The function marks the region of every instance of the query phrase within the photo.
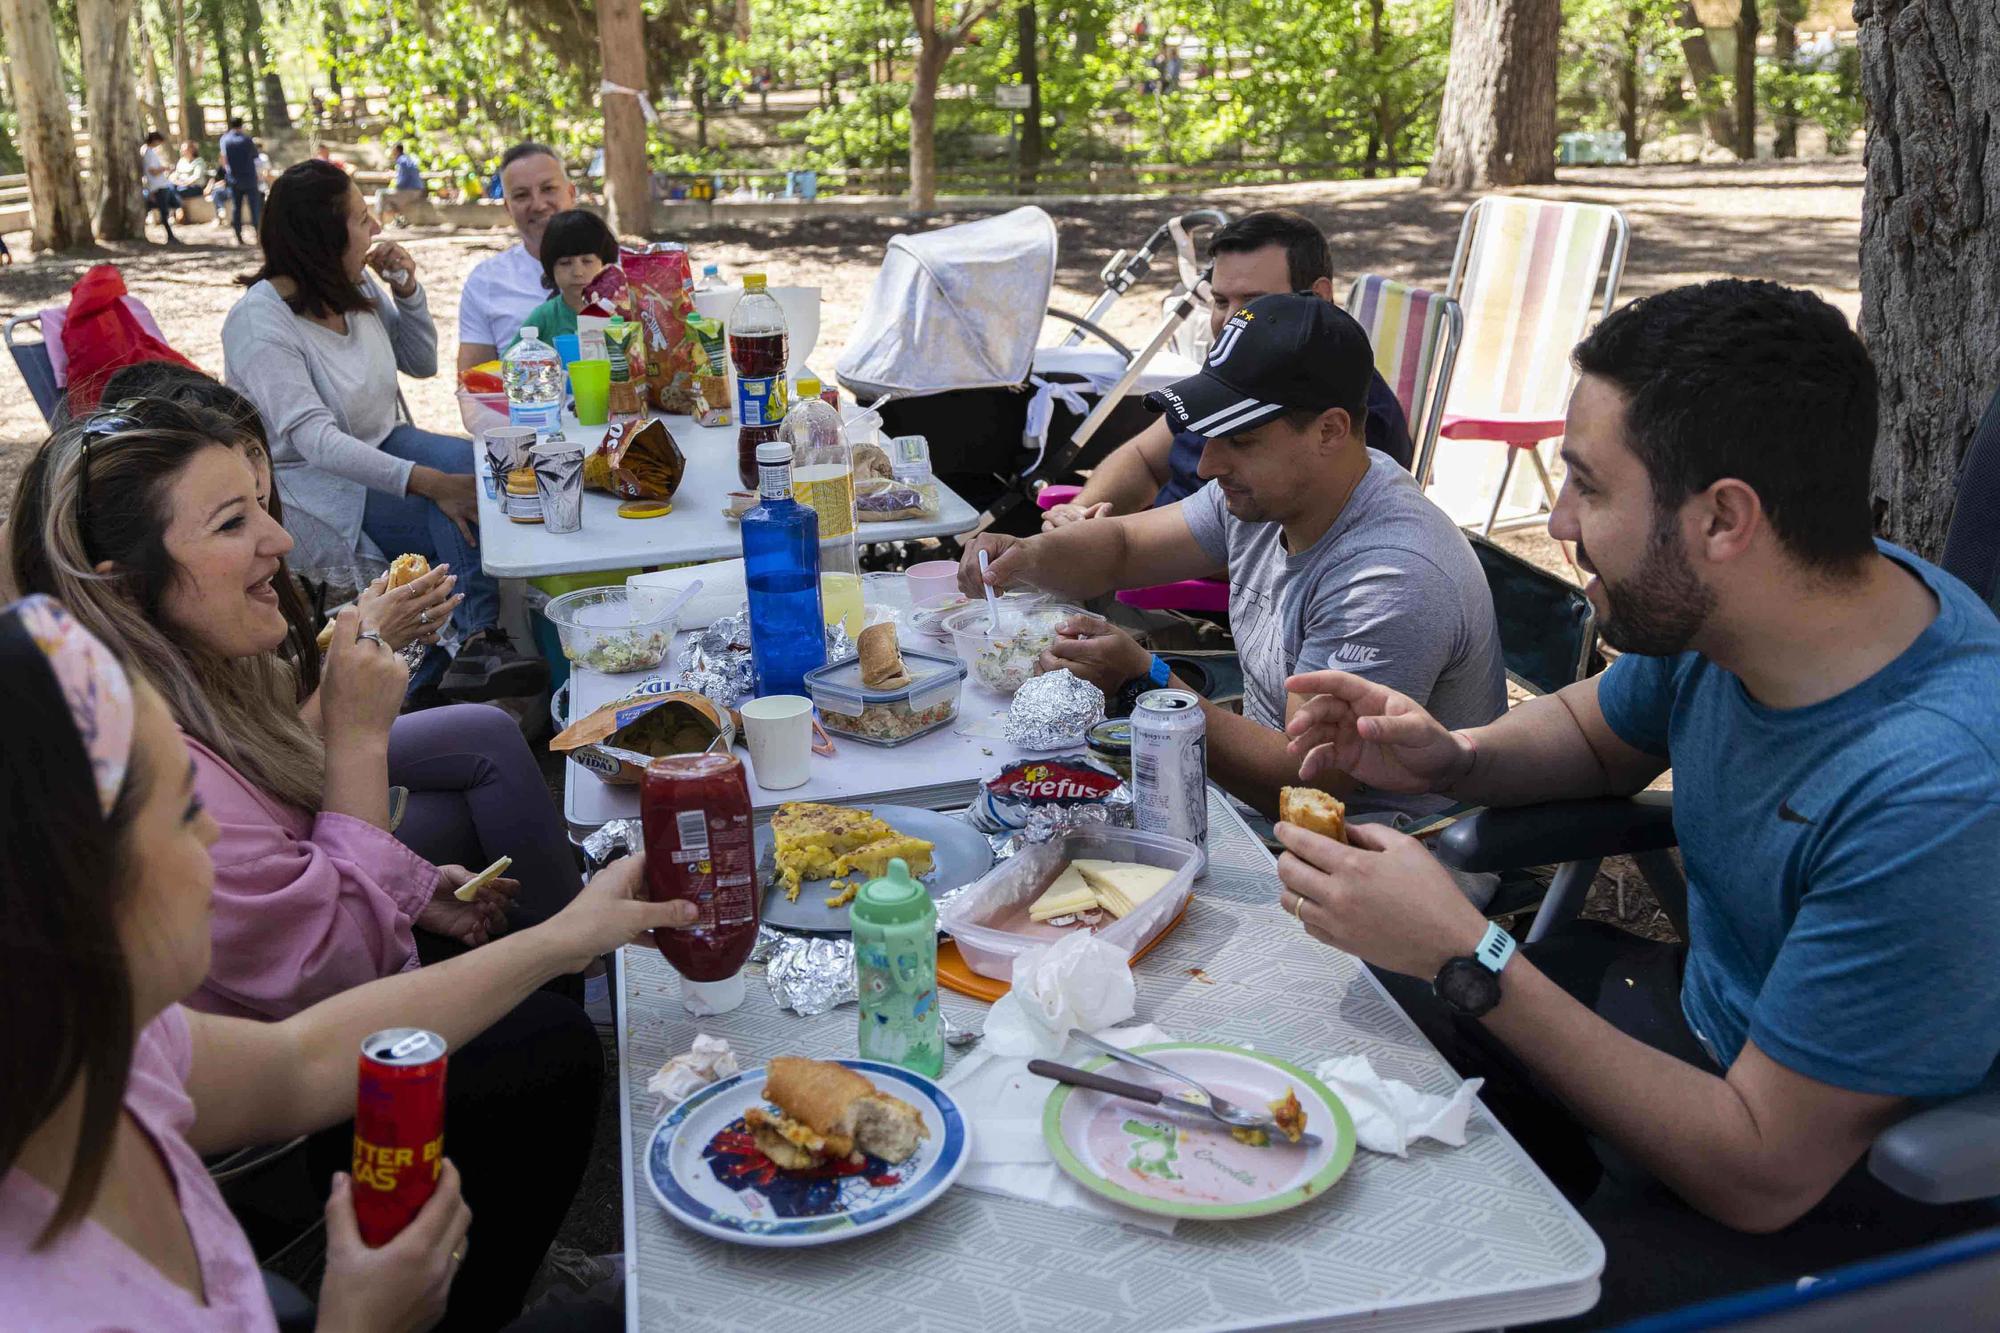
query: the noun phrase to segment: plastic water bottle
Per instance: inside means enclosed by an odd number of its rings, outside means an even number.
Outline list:
[[[792,498],[791,446],[770,440],[757,448],[760,502],[740,520],[749,610],[749,629],[757,695],[806,694],[804,676],[825,663],[826,647],[820,599],[818,520],[814,510]]]
[[[695,283],[694,290],[697,294],[721,290],[723,285],[719,273],[718,265],[710,263],[704,266],[699,280]]]
[[[837,412],[819,397],[820,383],[816,378],[800,379],[779,435],[792,448],[792,488],[794,497],[817,512],[820,538],[820,585],[823,614],[828,627],[842,622],[851,638],[857,638],[863,625],[864,609],[858,551],[852,453]]]
[[[777,439],[787,407],[786,373],[789,362],[789,339],[782,306],[767,292],[764,274],[753,273],[744,275],[744,293],[728,319],[727,337],[730,359],[737,375],[738,451],[739,478],[746,487],[758,485],[757,446]]]
[[[551,345],[540,340],[536,326],[523,326],[518,339],[502,358],[502,376],[508,398],[510,423],[544,432],[558,429],[561,425],[564,397],[564,372],[559,355]]]
[[[928,890],[911,875],[904,860],[895,857],[883,875],[862,885],[850,910],[859,1003],[858,1054],[863,1058],[893,1063],[935,1079],[943,1068],[943,1048],[937,987],[937,914]]]

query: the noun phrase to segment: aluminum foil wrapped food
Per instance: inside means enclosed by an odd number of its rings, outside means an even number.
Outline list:
[[[640,849],[644,846],[641,820],[611,820],[584,838],[582,848],[590,864],[601,867],[620,856]]]
[[[723,617],[691,636],[678,652],[679,688],[700,694],[721,707],[728,708],[754,688],[754,669],[749,648],[748,620],[747,611]]]
[[[858,650],[853,639],[847,632],[844,622],[838,620],[826,630],[826,660],[830,663],[838,662],[857,655]]]
[[[813,1016],[827,1012],[842,1004],[859,1001],[854,965],[854,948],[851,938],[802,937],[781,935],[765,961],[766,976],[774,1002],[782,1009],[790,1009],[802,1016]]]
[[[1108,822],[1122,827],[1131,824],[1132,792],[1119,776],[1086,754],[1078,753],[1045,758],[1017,760],[983,782],[964,818],[986,834],[1010,834],[1026,827],[1037,810],[1103,807]]]
[[[1021,685],[1010,705],[1005,739],[1024,750],[1049,751],[1080,744],[1089,728],[1104,720],[1105,697],[1099,688],[1064,668],[1032,677]]]
[[[1027,847],[1047,842],[1073,828],[1096,826],[1117,826],[1130,822],[1117,817],[1117,812],[1107,805],[1049,805],[1031,809],[1023,826],[1015,831],[991,836],[989,840],[997,859],[1005,860]],[[1123,809],[1129,815],[1129,802]]]

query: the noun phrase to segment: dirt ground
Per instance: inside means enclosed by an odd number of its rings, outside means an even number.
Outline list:
[[[1857,249],[1863,178],[1858,161],[1839,159],[1806,163],[1564,170],[1556,187],[1532,191],[1539,196],[1615,204],[1625,211],[1633,232],[1621,293],[1629,297],[1715,276],[1755,276],[1814,288],[1854,318],[1859,308]],[[1338,274],[1378,273],[1431,286],[1444,285],[1466,201],[1397,180],[1243,188],[1184,198],[1110,199],[1047,205],[1060,230],[1060,263],[1052,305],[1081,314],[1100,291],[1096,272],[1113,250],[1135,245],[1167,216],[1204,204],[1234,212],[1279,205],[1302,209],[1331,235]],[[255,250],[234,246],[226,228],[184,228],[189,244],[172,249],[156,243],[122,247],[94,258],[24,261],[0,271],[0,309],[16,314],[63,302],[65,292],[90,262],[116,261],[133,293],[151,308],[171,344],[207,369],[221,372],[220,326],[239,291],[232,279],[255,266]],[[682,234],[697,263],[718,263],[727,275],[762,268],[775,284],[819,285],[823,291],[822,328],[813,365],[826,374],[854,328],[887,239],[911,225],[903,218],[834,218],[698,228]],[[455,364],[457,291],[471,265],[511,243],[511,233],[397,229],[418,264],[439,327],[441,365]],[[596,1152],[561,1238],[588,1255],[621,1246],[615,1082],[608,1081]],[[1658,939],[1672,930],[1628,860],[1606,861],[1587,912]],[[18,384],[0,399],[0,496],[10,500],[19,470],[45,433],[36,408]],[[1115,306],[1105,324],[1113,334],[1129,340],[1149,335],[1171,276],[1163,272]],[[403,386],[419,426],[459,431],[449,373]],[[1554,572],[1568,572],[1560,552],[1538,529],[1504,535],[1504,543]],[[307,1245],[284,1268],[305,1282],[317,1280],[315,1246]],[[948,212],[922,225],[944,225],[972,215]],[[26,236],[9,237],[18,255],[26,252]]]

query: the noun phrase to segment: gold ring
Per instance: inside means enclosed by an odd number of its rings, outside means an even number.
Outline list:
[[[466,1251],[467,1247],[466,1243],[462,1241],[451,1253],[450,1258],[455,1265],[462,1264]]]
[[[1294,895],[1293,907],[1289,909],[1291,914],[1303,924],[1302,919],[1302,912],[1303,900],[1299,896]]]

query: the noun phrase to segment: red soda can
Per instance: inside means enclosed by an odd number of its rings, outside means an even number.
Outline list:
[[[380,1247],[400,1233],[434,1193],[441,1172],[445,1100],[446,1042],[437,1033],[415,1028],[391,1028],[370,1035],[361,1045],[353,1154],[353,1199],[360,1236],[369,1247]]]

